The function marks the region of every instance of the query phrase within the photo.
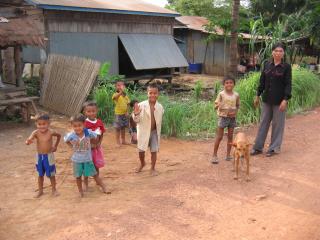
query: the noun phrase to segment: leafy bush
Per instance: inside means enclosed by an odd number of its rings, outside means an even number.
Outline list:
[[[309,109],[320,104],[320,81],[319,76],[306,69],[302,68],[298,68],[293,71],[292,93],[293,97],[289,102],[288,113],[290,115],[300,112],[304,110]]]
[[[32,78],[23,78],[24,84],[25,82],[26,91],[28,96],[40,96],[40,82],[39,77],[34,77]]]
[[[108,85],[108,84],[112,84],[120,80],[123,80],[125,76],[123,75],[114,75],[110,74],[111,63],[110,62],[106,62],[102,64],[99,71],[98,80],[98,87],[102,87]]]

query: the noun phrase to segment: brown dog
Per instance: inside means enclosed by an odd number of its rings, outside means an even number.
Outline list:
[[[239,168],[240,158],[242,157],[245,159],[246,163],[246,176],[247,174],[246,180],[249,181],[250,181],[249,175],[250,159],[250,153],[249,149],[251,144],[249,142],[246,136],[243,132],[239,132],[235,137],[233,143],[231,143],[234,148],[233,155],[234,153],[234,166],[235,174],[234,178],[235,180],[238,179]]]

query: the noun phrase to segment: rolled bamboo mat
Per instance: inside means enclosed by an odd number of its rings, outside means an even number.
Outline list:
[[[81,111],[82,106],[90,92],[99,71],[100,63],[91,59],[69,56],[57,55],[51,54],[48,58],[44,71],[44,76],[40,99],[40,104],[47,108],[66,115],[71,116]]]

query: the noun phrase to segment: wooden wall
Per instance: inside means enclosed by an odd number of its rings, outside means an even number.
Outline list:
[[[44,14],[46,34],[49,40],[47,48],[47,53],[55,53],[73,56],[86,57],[103,62],[107,61],[111,63],[110,74],[119,74],[118,34],[126,33],[157,34],[168,34],[173,35],[173,28],[174,18],[136,15],[81,12],[62,11],[44,10]]]
[[[117,14],[99,13],[60,11],[44,11],[44,15],[46,20],[46,27],[48,32],[67,32],[112,33],[142,33],[165,34],[173,34],[173,26],[174,18],[149,16]]]
[[[207,45],[206,38],[207,34],[196,31],[189,30],[186,37],[187,41],[187,58],[188,62],[193,63],[203,63],[203,73],[217,75],[224,75],[224,65],[227,67],[229,63],[229,43],[224,49],[224,44],[223,39],[218,39],[211,42]],[[225,60],[224,57],[224,52],[225,54]]]

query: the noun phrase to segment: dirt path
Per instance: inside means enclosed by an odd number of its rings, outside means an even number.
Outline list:
[[[211,165],[208,161],[212,148],[212,139],[208,142],[190,142],[173,139],[163,141],[157,169],[162,173],[156,177],[149,177],[147,170],[138,176],[132,172],[137,163],[137,154],[134,147],[128,146],[116,151],[111,132],[108,132],[103,144],[108,162],[107,167],[102,170],[102,176],[112,191],[112,195],[102,195],[91,179],[89,192],[84,198],[79,200],[69,158],[70,151],[65,144],[61,144],[56,156],[58,173],[57,178],[60,196],[54,199],[50,195],[50,188],[45,188],[46,194],[40,199],[33,199],[36,187],[36,173],[34,169],[34,146],[25,146],[24,141],[33,128],[14,124],[0,127],[0,144],[1,148],[0,163],[0,240],[16,240],[26,239],[30,240],[117,239],[141,239],[145,240],[154,239],[161,240],[182,239],[265,240],[320,240],[320,177],[319,173],[320,165],[319,157],[320,135],[320,108],[305,115],[300,115],[287,120],[287,124],[282,154],[269,159],[262,156],[252,159],[252,181],[248,183],[242,180],[236,181],[232,180],[231,163],[223,161],[218,165]],[[66,118],[57,118],[52,125],[64,134],[66,130]],[[255,127],[247,131],[252,140],[256,131]],[[258,195],[264,195],[265,199],[255,200]],[[45,185],[49,186],[46,178]]]

